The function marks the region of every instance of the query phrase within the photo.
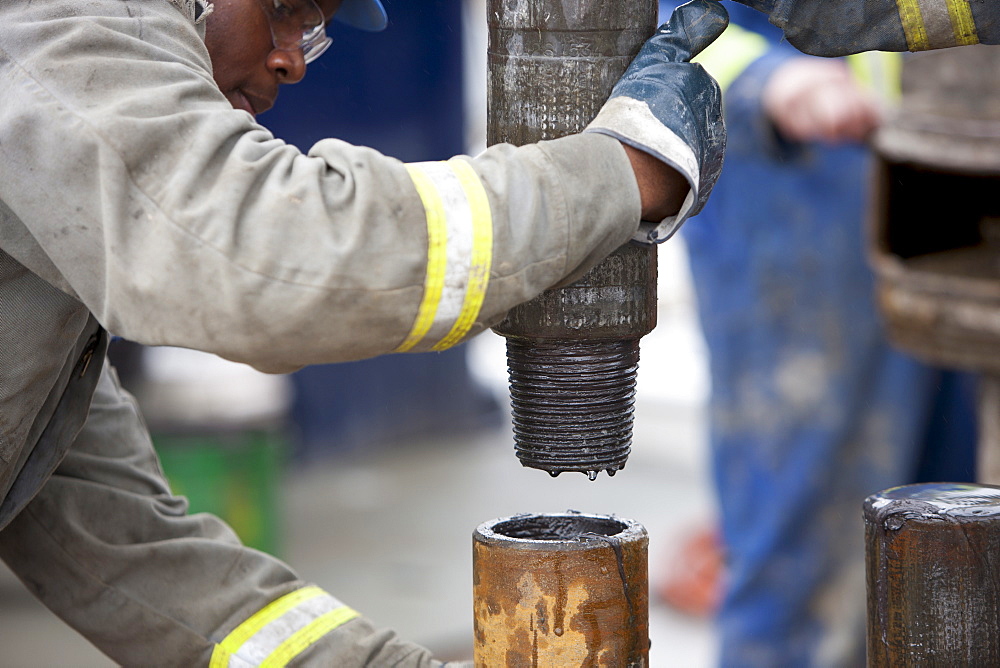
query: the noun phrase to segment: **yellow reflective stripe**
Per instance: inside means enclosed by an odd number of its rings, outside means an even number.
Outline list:
[[[447,238],[446,215],[442,201],[435,186],[429,177],[415,165],[408,165],[407,169],[424,206],[428,237],[428,255],[423,297],[413,326],[409,334],[395,352],[407,352],[423,339],[433,324],[443,289],[445,271],[447,263],[446,248]]]
[[[909,51],[927,50],[930,46],[929,39],[918,0],[896,0],[898,11],[907,42]]]
[[[716,80],[724,92],[753,61],[765,54],[769,47],[766,38],[756,33],[747,30],[735,24],[731,24],[721,36],[692,61],[701,64]]]
[[[896,0],[900,20],[905,33],[909,50],[916,51],[974,44],[980,42],[969,0]]]
[[[356,611],[345,606],[320,617],[295,633],[259,664],[262,668],[283,668],[291,660],[326,634],[359,615]]]
[[[432,348],[437,351],[444,350],[458,343],[469,331],[479,314],[484,300],[489,281],[492,260],[493,240],[493,226],[490,206],[486,192],[478,176],[470,165],[462,160],[454,159],[448,163],[456,175],[466,196],[471,213],[472,237],[472,247],[465,298],[460,314],[450,332]]]
[[[238,668],[263,665],[276,667],[283,666],[322,636],[359,615],[356,611],[342,604],[318,587],[310,586],[295,591],[272,602],[243,622],[215,647],[209,664],[210,668]]]
[[[459,158],[444,162],[440,161],[410,164],[407,168],[424,205],[428,228],[428,255],[424,291],[411,331],[395,351],[402,352],[418,349],[443,350],[456,344],[466,336],[479,316],[488,287],[493,251],[493,222],[487,193],[477,174],[469,163]]]
[[[971,9],[968,0],[947,0],[948,13],[951,20],[955,38],[956,45],[970,45],[979,43],[977,31]]]
[[[232,654],[221,645],[216,645],[210,660],[209,668],[227,668],[229,664]]]
[[[320,587],[311,586],[297,590],[274,601],[260,610],[241,624],[222,641],[220,647],[231,654],[236,652],[245,642],[269,623],[278,618],[304,601],[326,594]]]

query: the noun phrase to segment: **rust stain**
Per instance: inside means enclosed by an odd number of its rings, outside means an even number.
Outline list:
[[[607,666],[615,668],[648,666],[648,602],[646,540],[643,532],[642,540],[611,542],[589,538],[538,541],[529,549],[512,549],[476,542],[474,549],[474,604],[477,666],[520,668],[543,666]]]

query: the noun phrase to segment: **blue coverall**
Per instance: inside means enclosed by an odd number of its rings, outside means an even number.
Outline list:
[[[711,454],[727,560],[725,591],[718,618],[722,667],[864,666],[865,597],[862,503],[866,496],[889,487],[927,479],[972,480],[975,421],[970,378],[929,368],[890,348],[885,339],[873,301],[873,279],[865,259],[865,203],[869,154],[863,145],[792,144],[780,138],[761,109],[761,88],[771,73],[790,58],[802,57],[759,12],[726,2],[734,23],[767,39],[766,49],[738,74],[724,93],[729,138],[723,173],[703,213],[683,227],[710,361],[712,388],[710,411]],[[665,18],[678,2],[663,1],[660,14]]]

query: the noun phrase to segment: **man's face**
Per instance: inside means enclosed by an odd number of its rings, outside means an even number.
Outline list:
[[[214,12],[207,18],[206,43],[211,59],[215,82],[234,108],[243,109],[254,115],[261,113],[272,107],[277,96],[279,85],[297,83],[305,74],[306,66],[301,49],[287,50],[275,48],[269,20],[260,4],[261,0],[214,0]],[[328,21],[340,6],[342,0],[316,0],[325,17]]]

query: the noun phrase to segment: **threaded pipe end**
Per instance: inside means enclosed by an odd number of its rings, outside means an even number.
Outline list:
[[[585,472],[593,481],[602,469],[613,475],[624,466],[630,452],[639,348],[639,339],[596,341],[529,340],[517,338],[507,338],[507,351],[515,450],[522,465],[547,471],[553,476],[565,471]]]

